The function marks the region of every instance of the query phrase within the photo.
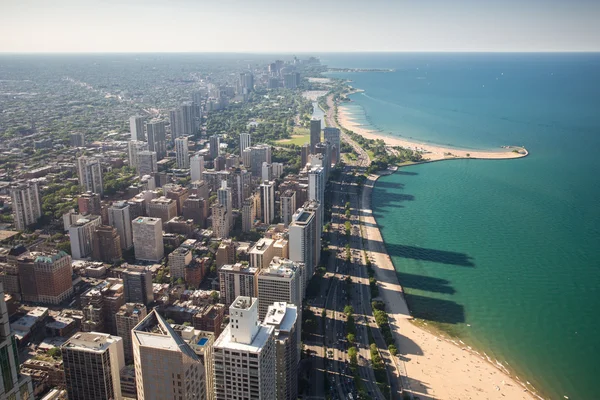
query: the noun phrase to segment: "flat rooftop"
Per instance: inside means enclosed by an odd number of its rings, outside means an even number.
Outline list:
[[[259,353],[265,345],[270,336],[273,334],[274,328],[273,326],[267,326],[261,325],[258,330],[253,340],[250,344],[239,343],[231,340],[231,328],[229,323],[225,329],[217,339],[214,344],[214,347],[219,348],[225,348],[229,350],[234,350],[255,353]]]
[[[121,338],[104,333],[94,332],[81,332],[76,334],[64,344],[64,347],[85,351],[96,352],[103,352],[114,342],[122,340]]]

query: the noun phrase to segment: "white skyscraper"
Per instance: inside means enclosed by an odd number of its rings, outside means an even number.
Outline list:
[[[189,168],[189,164],[188,141],[188,137],[180,137],[175,140],[175,144],[176,156],[177,164],[178,168]]]
[[[206,400],[206,378],[204,374],[204,367],[199,357],[184,340],[163,317],[153,310],[132,330],[132,340],[138,400],[162,400],[166,399],[197,400]]]
[[[272,223],[275,216],[275,209],[274,186],[274,182],[263,182],[260,186],[262,219],[264,223],[268,224]]]
[[[251,147],[251,135],[248,133],[240,133],[240,156],[242,156],[244,150],[247,148]]]
[[[309,188],[308,199],[318,201],[321,205],[325,205],[325,188],[326,182],[325,175],[325,171],[323,167],[312,167],[308,172],[309,184]],[[319,214],[321,227],[323,225],[324,219],[324,213],[322,212]]]
[[[135,255],[135,259],[156,262],[160,261],[164,255],[164,250],[162,234],[162,220],[159,218],[143,217],[138,217],[132,221],[132,232]]]
[[[276,357],[276,366],[277,376],[276,381],[277,391],[276,398],[279,400],[293,400],[297,399],[298,391],[298,365],[300,354],[300,330],[298,325],[301,320],[299,313],[300,306],[292,305],[285,302],[277,302],[269,306],[268,310],[264,319],[264,325],[271,326],[275,329]]]
[[[102,195],[103,193],[102,168],[99,159],[92,157],[80,156],[77,161],[79,184],[83,189],[83,192],[90,192]]]
[[[233,214],[232,199],[232,193],[231,189],[227,185],[227,181],[221,181],[221,187],[217,191],[217,201],[224,206],[227,213],[228,222],[231,228],[233,221],[232,212]]]
[[[92,255],[93,247],[93,240],[95,228],[101,225],[101,216],[89,215],[88,216],[79,218],[76,222],[69,227],[69,234],[72,258],[76,260],[88,258]]]
[[[191,182],[194,182],[202,180],[202,174],[204,170],[204,157],[198,154],[193,155],[195,156],[190,157],[190,172]]]
[[[82,332],[74,335],[61,347],[68,399],[94,400],[109,399],[122,399],[120,380],[120,371],[125,366],[123,345],[122,338],[104,333],[94,332]]]
[[[148,143],[146,142],[135,140],[130,140],[128,143],[128,154],[129,166],[138,170],[139,162],[139,153],[143,151],[148,151]]]
[[[131,248],[133,244],[132,227],[132,221],[130,217],[130,206],[125,202],[116,202],[108,209],[109,225],[116,229],[120,237],[121,249],[127,249]]]
[[[269,181],[273,178],[272,164],[266,163],[268,162],[263,162],[262,167],[261,181],[263,182],[265,181]]]
[[[226,207],[218,202],[216,202],[211,206],[212,214],[212,227],[213,233],[216,238],[225,238],[229,237],[229,230],[230,226],[228,213],[227,212]]]
[[[135,140],[144,141],[146,140],[144,132],[144,118],[141,116],[131,116],[130,119],[130,128],[131,140]]]
[[[0,380],[0,399],[29,400],[33,400],[34,396],[31,378],[28,376],[19,374],[19,362],[17,344],[14,336],[11,331],[8,311],[6,303],[4,299],[4,292],[3,283],[0,281],[0,356],[0,372],[3,376]]]
[[[277,399],[276,386],[276,351],[274,337],[274,327],[261,324],[258,320],[257,298],[239,296],[230,307],[230,323],[215,342],[213,347],[215,400],[244,399],[250,399],[273,400]],[[236,369],[229,366],[235,365]]]
[[[30,225],[36,222],[42,216],[42,212],[38,184],[35,182],[29,182],[25,183],[20,183],[15,185],[10,188],[10,192],[15,226],[17,230],[25,230]]]

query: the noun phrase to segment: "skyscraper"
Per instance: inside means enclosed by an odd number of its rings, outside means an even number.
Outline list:
[[[162,222],[160,218],[143,217],[139,217],[132,221],[132,232],[135,255],[136,259],[157,262],[161,260],[164,255],[164,251],[162,235]]]
[[[271,224],[275,217],[275,209],[274,186],[274,182],[264,182],[260,185],[261,191],[261,206],[262,218],[263,222],[267,224]]]
[[[254,195],[253,195],[243,201],[242,208],[242,232],[248,232],[252,229],[254,222],[256,218],[256,210],[255,206]]]
[[[308,199],[318,201],[320,205],[325,205],[325,189],[326,181],[324,168],[320,167],[313,167],[308,171],[309,183]],[[324,212],[320,212],[319,217],[319,222],[321,226],[323,226],[324,220]]]
[[[340,141],[340,129],[332,127],[324,127],[324,140],[331,144],[331,152],[332,156],[330,162],[336,165],[339,163],[340,159],[341,144]]]
[[[218,135],[214,135],[209,138],[209,146],[210,156],[213,160],[219,155],[220,143],[220,136]]]
[[[191,102],[185,102],[180,107],[182,119],[182,131],[181,136],[191,136],[196,135],[199,127],[199,121],[197,117],[196,109],[195,105]]]
[[[304,168],[308,162],[308,158],[311,150],[310,143],[305,143],[305,144],[301,146],[301,168]]]
[[[298,391],[298,367],[300,348],[298,340],[299,336],[299,329],[298,324],[301,319],[299,315],[300,306],[292,305],[285,302],[276,302],[268,307],[264,320],[264,324],[274,328],[274,335],[276,346],[276,369],[277,373],[276,384],[276,398],[279,400],[293,400],[297,399]]]
[[[83,192],[90,192],[102,195],[103,193],[102,168],[100,162],[97,158],[82,156],[77,159],[79,185],[83,188]]]
[[[281,222],[287,227],[292,220],[292,215],[297,211],[296,204],[296,192],[290,189],[288,189],[281,194],[280,199],[280,208]]]
[[[183,135],[183,118],[182,113],[180,109],[176,109],[174,110],[170,110],[169,113],[170,127],[172,140],[173,140]]]
[[[123,201],[114,203],[108,210],[109,224],[115,228],[119,235],[121,248],[125,250],[131,248],[133,244],[132,227],[132,220],[130,216],[130,207],[128,203]]]
[[[122,399],[120,383],[120,371],[125,366],[122,340],[120,337],[98,332],[80,332],[69,339],[62,347],[62,353],[66,385],[69,399],[93,400]]]
[[[38,185],[36,182],[28,182],[24,183],[21,183],[11,186],[10,191],[15,226],[17,230],[24,230],[30,225],[36,223],[38,219],[42,216],[42,211]]]
[[[202,174],[204,170],[204,157],[198,154],[193,155],[195,156],[190,157],[190,172],[191,182],[194,182],[202,180]]]
[[[274,328],[258,322],[257,298],[239,296],[230,307],[230,322],[215,342],[213,347],[215,400],[228,400],[234,398],[247,399],[276,400],[276,352],[274,338]],[[230,368],[229,365],[236,365],[236,368]]]
[[[315,154],[315,145],[321,141],[321,120],[319,119],[312,119],[310,122],[310,140],[311,154]]]
[[[140,303],[146,305],[150,303],[154,300],[154,296],[152,286],[152,273],[149,268],[142,266],[136,266],[128,265],[123,273],[123,281],[125,302],[132,303]]]
[[[133,350],[131,336],[131,332],[134,327],[139,324],[139,322],[145,318],[147,314],[147,309],[145,305],[140,303],[126,303],[120,307],[119,311],[115,315],[117,334],[119,336],[123,339],[124,355],[126,364],[129,364],[133,362]]]
[[[169,254],[168,258],[169,260],[169,266],[171,275],[174,279],[185,278],[185,269],[192,261],[193,256],[192,254],[192,250],[186,247],[179,247]]]
[[[221,181],[221,187],[217,191],[217,201],[225,207],[227,213],[227,217],[230,228],[231,228],[233,223],[233,219],[232,212],[233,214],[232,199],[232,193],[231,189],[227,185],[227,181]]]
[[[130,128],[131,140],[140,141],[144,141],[146,140],[144,132],[144,118],[141,116],[131,116],[130,119]]]
[[[79,218],[76,222],[69,227],[69,234],[71,249],[71,254],[74,260],[83,259],[91,256],[93,249],[93,237],[96,227],[101,226],[101,216],[88,215],[87,216]]]
[[[2,282],[0,282],[0,371],[2,378],[0,381],[0,399],[28,400],[33,400],[34,396],[32,383],[30,377],[19,373],[19,364],[18,351],[15,338],[11,332],[8,312],[6,303],[4,299],[4,291]]]
[[[206,400],[206,378],[204,374],[204,367],[199,357],[163,317],[153,310],[132,331],[132,339],[138,398],[140,400],[161,400],[165,399]]]
[[[188,137],[180,137],[175,140],[176,159],[178,168],[189,168],[189,164],[188,141]]]
[[[157,155],[155,151],[139,151],[138,154],[138,172],[140,176],[149,175],[158,172]]]
[[[305,210],[302,208],[292,217],[292,222],[289,226],[289,241],[290,245],[289,252],[289,256],[291,260],[305,264],[306,273],[304,277],[303,287],[306,288],[307,283],[313,275],[316,264],[316,251],[320,251],[320,249],[315,249],[316,242],[315,237],[319,232],[317,232],[317,218],[314,212]]]
[[[220,296],[221,302],[227,306],[231,305],[234,300],[239,296],[257,297],[258,288],[257,284],[258,268],[239,263],[235,264],[227,264],[220,267],[219,272]]]
[[[243,152],[246,148],[251,147],[251,135],[248,133],[240,133],[239,137],[240,141],[240,157],[242,156]]]
[[[143,141],[135,140],[129,140],[128,143],[128,154],[129,166],[139,172],[139,153],[143,151],[149,151],[148,143]]]
[[[262,182],[271,180],[273,175],[272,168],[272,164],[266,163],[268,162],[263,162],[262,166],[261,181]]]
[[[116,229],[111,226],[101,225],[96,227],[93,237],[93,245],[92,258],[97,261],[101,261],[107,263],[113,263],[121,259],[122,256],[120,238]]]
[[[216,238],[229,238],[229,227],[230,229],[229,217],[225,206],[217,202],[211,206],[212,214],[212,227],[213,233]]]
[[[275,240],[270,238],[266,238],[262,237],[264,238],[259,239],[255,244],[250,250],[248,254],[250,258],[250,266],[259,269],[269,268],[268,267],[275,254],[274,245]]]
[[[301,307],[302,301],[300,276],[297,272],[298,266],[294,261],[277,259],[266,268],[260,270],[258,274],[258,286],[259,318],[263,320],[267,313],[267,309],[274,303],[283,301]]]
[[[157,160],[162,160],[166,155],[166,135],[165,122],[160,120],[153,120],[146,124],[147,137],[149,150],[157,152]]]

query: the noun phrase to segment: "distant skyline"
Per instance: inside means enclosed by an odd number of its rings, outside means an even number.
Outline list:
[[[321,1],[257,0],[96,0],[0,0],[0,52],[231,52],[254,53],[401,51],[485,52],[530,51],[600,51],[600,0],[453,0],[344,0]]]

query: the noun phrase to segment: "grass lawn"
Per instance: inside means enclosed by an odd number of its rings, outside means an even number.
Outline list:
[[[277,143],[286,144],[292,144],[296,145],[301,146],[306,143],[310,143],[310,130],[307,128],[303,128],[295,127],[291,139],[282,139],[277,141]]]

